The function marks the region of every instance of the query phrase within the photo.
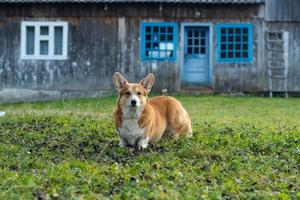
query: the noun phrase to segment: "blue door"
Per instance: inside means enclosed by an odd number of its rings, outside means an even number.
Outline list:
[[[208,50],[209,43],[209,39],[208,28],[202,27],[188,27],[190,26],[184,28],[184,47],[183,45],[184,53],[183,59],[182,80],[182,86],[209,86],[209,48]]]

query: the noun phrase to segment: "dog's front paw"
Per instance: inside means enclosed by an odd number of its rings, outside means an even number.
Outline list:
[[[138,150],[140,150],[144,149],[148,147],[149,139],[147,136],[146,138],[144,138],[140,139],[137,145]]]
[[[127,147],[128,145],[127,141],[125,139],[121,138],[120,139],[119,146],[123,148]]]

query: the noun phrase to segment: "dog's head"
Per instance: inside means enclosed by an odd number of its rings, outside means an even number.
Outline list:
[[[137,108],[145,106],[147,102],[147,95],[149,94],[154,83],[154,74],[150,73],[143,79],[138,83],[128,83],[128,81],[118,72],[116,72],[113,76],[113,81],[115,86],[119,93],[119,99],[118,104],[123,107],[128,107]]]

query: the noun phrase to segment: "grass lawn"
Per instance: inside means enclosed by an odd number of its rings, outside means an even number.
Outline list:
[[[201,97],[185,96],[176,96],[182,102],[190,114],[193,122],[194,136],[190,139],[181,138],[177,141],[168,138],[141,152],[123,149],[118,146],[118,137],[114,130],[112,115],[115,104],[116,97],[108,97],[96,99],[61,101],[38,103],[0,104],[0,111],[6,111],[6,116],[0,118],[0,199],[100,199],[104,198],[125,199],[212,199],[300,199],[300,99],[294,98],[286,99],[280,98],[234,97],[208,96]]]

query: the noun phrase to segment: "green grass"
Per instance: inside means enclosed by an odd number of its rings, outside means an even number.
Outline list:
[[[5,117],[0,118],[0,199],[100,199],[104,198],[123,199],[274,199],[300,199],[300,99],[294,98],[289,99],[273,98],[204,96],[206,97],[178,96],[191,115],[193,123],[194,135],[191,139],[182,138],[177,141],[168,138],[141,152],[123,149],[118,146],[118,138],[113,126],[112,114],[115,104],[116,97],[110,97],[95,99],[34,103],[0,104],[0,110],[8,112]]]

